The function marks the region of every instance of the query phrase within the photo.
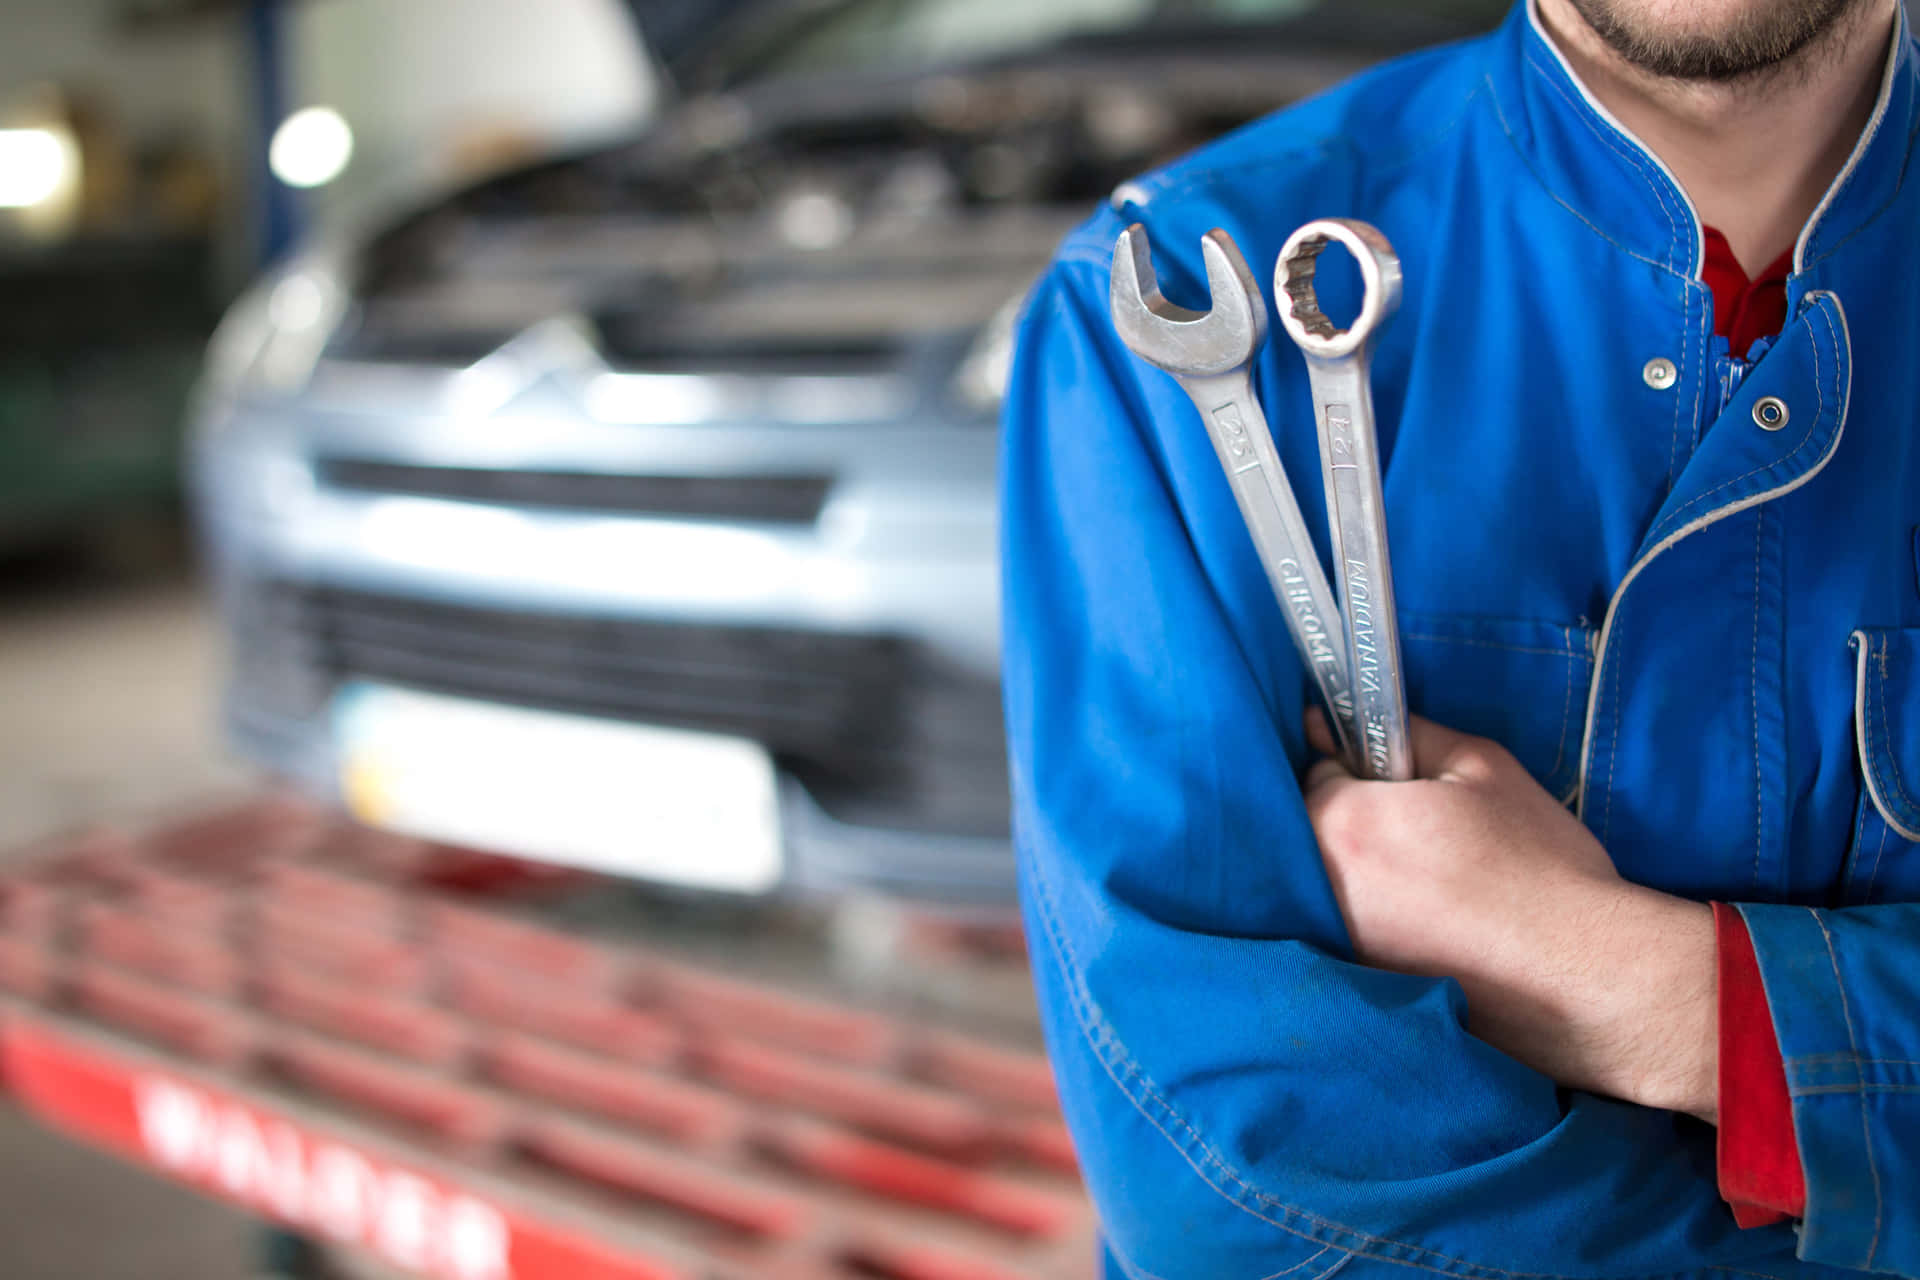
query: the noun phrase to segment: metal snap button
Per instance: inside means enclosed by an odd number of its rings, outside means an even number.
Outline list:
[[[1752,413],[1753,421],[1765,431],[1778,431],[1787,425],[1790,416],[1788,406],[1778,397],[1769,396],[1756,401]]]
[[[1673,386],[1677,380],[1677,368],[1671,360],[1663,357],[1657,357],[1648,361],[1643,369],[1643,380],[1648,387],[1657,390],[1664,390]]]

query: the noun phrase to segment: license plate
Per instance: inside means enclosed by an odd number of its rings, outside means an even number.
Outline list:
[[[365,682],[352,682],[335,697],[333,716],[341,788],[351,812],[369,826],[622,876],[737,892],[764,892],[780,881],[782,862],[776,780],[771,760],[763,746],[740,738],[504,706]]]

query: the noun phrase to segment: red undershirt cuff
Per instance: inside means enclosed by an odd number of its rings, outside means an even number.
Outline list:
[[[1727,904],[1714,902],[1718,961],[1719,1060],[1718,1075],[1719,1114],[1717,1171],[1719,1189],[1742,1228],[1766,1225],[1804,1215],[1806,1195],[1782,1057],[1750,935],[1738,911]]]

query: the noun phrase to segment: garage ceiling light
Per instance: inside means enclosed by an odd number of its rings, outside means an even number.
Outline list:
[[[302,109],[287,117],[273,134],[269,149],[269,165],[274,175],[285,184],[298,188],[315,188],[331,182],[347,167],[353,152],[353,133],[341,113],[330,107],[316,106]]]
[[[69,141],[53,131],[44,129],[0,129],[0,208],[31,208],[49,200],[64,188],[74,176],[75,160]]]

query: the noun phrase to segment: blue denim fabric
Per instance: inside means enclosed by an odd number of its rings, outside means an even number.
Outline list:
[[[1696,214],[1662,165],[1595,106],[1522,7],[1496,35],[1403,60],[1240,132],[1124,189],[1065,244],[1026,308],[1004,436],[1005,680],[1024,906],[1041,1003],[1067,1115],[1110,1240],[1110,1273],[1136,1280],[1317,1280],[1432,1272],[1497,1280],[1711,1274],[1798,1278],[1872,1269],[1920,1276],[1920,905],[1920,736],[1920,603],[1913,536],[1920,525],[1920,184],[1909,180],[1917,60],[1903,26],[1870,132],[1799,245],[1783,334],[1745,354],[1714,338]],[[1205,306],[1198,237],[1224,226],[1263,274],[1295,225],[1332,214],[1368,219],[1393,239],[1406,267],[1406,301],[1376,357],[1376,392],[1410,701],[1417,712],[1502,742],[1593,829],[1628,878],[1677,894],[1742,904],[1787,1058],[1810,1198],[1804,1223],[1741,1231],[1716,1191],[1712,1130],[1696,1121],[1557,1086],[1469,1035],[1459,985],[1357,966],[1300,802],[1306,679],[1205,434],[1172,380],[1138,363],[1114,336],[1105,304],[1111,247],[1127,222],[1147,224],[1170,297]],[[1255,380],[1309,520],[1324,525],[1304,365],[1284,339],[1264,352]],[[1766,395],[1789,405],[1784,429],[1761,430],[1751,410]],[[1658,356],[1679,370],[1672,386],[1651,387],[1641,371]]]

